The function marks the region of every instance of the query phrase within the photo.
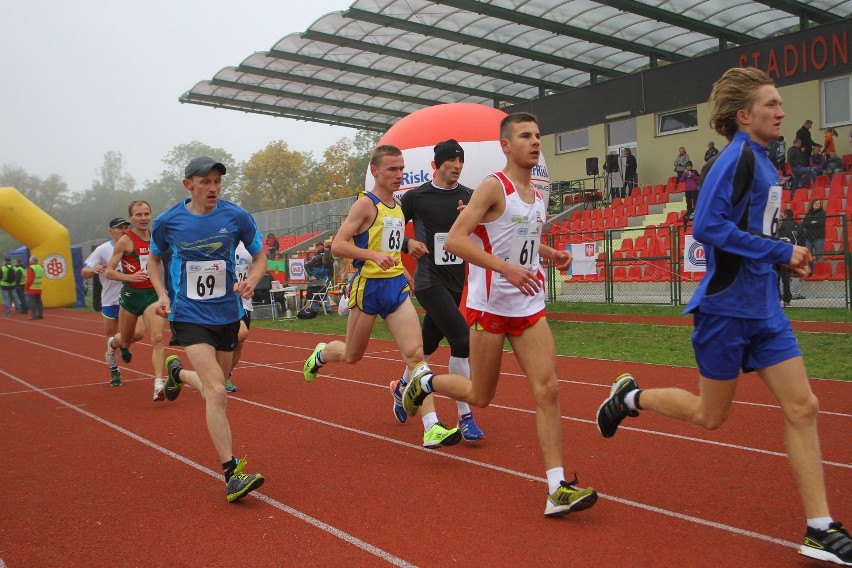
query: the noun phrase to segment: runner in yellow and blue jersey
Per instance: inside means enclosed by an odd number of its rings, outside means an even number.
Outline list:
[[[312,382],[323,365],[334,362],[356,363],[362,359],[367,347],[376,316],[381,316],[398,347],[403,360],[411,369],[423,360],[423,347],[418,316],[409,296],[414,283],[400,261],[405,221],[400,205],[394,200],[394,192],[399,189],[404,169],[403,153],[394,146],[385,145],[375,148],[371,156],[370,170],[375,179],[373,190],[361,196],[353,205],[334,239],[332,249],[333,256],[353,259],[357,270],[350,284],[350,313],[348,320],[346,340],[319,344],[304,363],[304,377]],[[458,427],[449,429],[437,422],[424,435],[424,447],[456,445],[462,437]]]

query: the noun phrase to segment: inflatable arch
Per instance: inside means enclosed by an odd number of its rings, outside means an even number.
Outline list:
[[[31,255],[36,255],[45,271],[42,298],[45,307],[64,307],[73,306],[76,301],[75,277],[72,268],[70,237],[68,230],[13,187],[0,187],[0,227],[15,239],[28,247]]]

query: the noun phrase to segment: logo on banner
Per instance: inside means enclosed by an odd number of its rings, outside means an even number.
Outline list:
[[[694,239],[691,235],[687,235],[684,240],[684,270],[687,272],[706,272],[706,264],[705,251],[702,243]]]
[[[44,271],[46,277],[52,280],[58,280],[64,277],[67,271],[67,263],[64,257],[58,254],[51,254],[46,256],[42,264]]]
[[[593,243],[586,243],[585,246],[585,256],[588,257],[594,257],[595,255],[595,244]]]

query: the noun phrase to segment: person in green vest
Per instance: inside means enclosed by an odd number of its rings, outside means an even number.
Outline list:
[[[15,287],[16,303],[16,309],[18,314],[28,314],[27,304],[27,300],[25,288],[27,270],[24,266],[21,258],[15,258],[16,283]]]
[[[4,316],[11,316],[11,308],[15,291],[15,286],[17,275],[14,267],[11,263],[11,257],[6,257],[2,266],[0,266],[0,291],[1,289],[4,302]]]
[[[26,272],[26,278],[25,289],[30,315],[29,320],[35,320],[43,319],[43,306],[41,297],[44,273],[43,269],[39,263],[37,257],[33,255],[29,260],[29,266]]]

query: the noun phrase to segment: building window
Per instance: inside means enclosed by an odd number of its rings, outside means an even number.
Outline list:
[[[585,150],[589,148],[589,141],[588,128],[579,130],[557,134],[557,153],[566,153],[581,150]]]
[[[664,135],[677,133],[686,131],[697,130],[698,124],[697,107],[691,107],[693,108],[683,109],[666,113],[661,113],[657,115],[658,135]]]
[[[824,116],[823,119],[823,126],[839,126],[852,123],[852,75],[823,81],[822,87]]]

